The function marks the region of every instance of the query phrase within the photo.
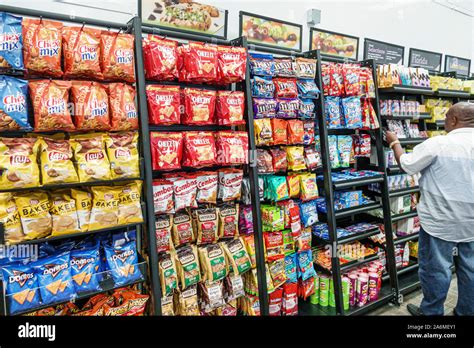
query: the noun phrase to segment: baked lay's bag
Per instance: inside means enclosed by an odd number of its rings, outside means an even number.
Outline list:
[[[71,197],[68,191],[58,191],[50,193],[50,212],[52,216],[52,236],[57,236],[81,232],[77,213],[75,200]]]
[[[247,51],[244,47],[222,46],[217,46],[217,70],[218,82],[222,84],[227,84],[239,82],[245,79],[246,70],[247,62]]]
[[[31,130],[32,128],[28,121],[27,96],[27,81],[3,75],[0,75],[0,131],[15,130],[21,129],[24,130]]]
[[[131,241],[119,246],[104,245],[104,250],[107,262],[107,268],[109,269],[115,284],[115,286],[122,286],[139,280],[143,277],[138,265],[138,254],[136,248],[135,241]]]
[[[118,196],[119,200],[118,211],[118,224],[121,225],[143,222],[143,218],[141,206],[141,188],[142,184],[141,181],[135,181],[122,186],[118,186]]]
[[[173,40],[169,40],[153,35],[149,35],[146,39],[143,40],[143,50],[144,60],[145,78],[152,80],[173,80],[178,77],[177,63],[178,57],[177,50],[178,46],[178,42]]]
[[[184,143],[183,160],[182,162],[183,166],[197,168],[202,167],[211,166],[216,164],[216,149],[214,137],[212,132],[195,132],[188,132],[184,133]]]
[[[134,39],[133,35],[119,32],[102,31],[100,39],[100,44],[101,52],[100,63],[105,81],[106,80],[117,81],[125,81],[131,83],[135,82],[134,69]]]
[[[100,31],[101,30],[83,27],[63,27],[63,38],[62,43],[64,55],[64,74],[66,78],[87,78],[102,79],[103,75],[101,71],[100,64],[101,49],[100,44]]]
[[[23,47],[22,26],[21,27],[22,17],[17,17],[5,12],[0,12],[0,68],[4,68],[23,69],[23,56],[22,51]]]
[[[71,275],[76,293],[95,291],[99,291],[101,288],[99,284],[97,274],[99,270],[100,262],[100,255],[98,242],[94,245],[92,245],[83,248],[70,250],[70,259]]]
[[[26,238],[23,232],[19,213],[14,199],[12,193],[6,192],[8,193],[0,193],[0,222],[3,226],[6,244],[21,242]]]
[[[110,117],[111,131],[122,131],[137,130],[139,126],[138,114],[135,102],[136,91],[133,87],[124,83],[110,83],[107,87],[109,97]]]
[[[69,140],[57,140],[44,137],[39,140],[40,156],[42,182],[44,185],[56,183],[63,183],[78,182],[79,179],[72,161],[73,157],[73,153]]]
[[[110,130],[109,107],[109,100],[106,88],[103,84],[91,81],[73,81],[71,91],[72,101],[74,105],[75,124],[78,130]]]
[[[88,230],[96,230],[118,225],[119,217],[119,196],[122,190],[118,187],[95,186],[91,188],[93,198]]]
[[[34,112],[34,127],[35,131],[71,131],[75,130],[68,107],[68,102],[69,92],[71,85],[71,81],[47,80],[36,80],[28,82],[29,90]]]
[[[0,185],[3,189],[32,187],[40,185],[39,178],[39,169],[37,163],[37,153],[39,142],[33,138],[0,138]]]
[[[190,125],[205,125],[214,124],[214,119],[216,100],[216,91],[206,90],[194,88],[185,88],[183,93],[184,95],[184,113],[181,120],[183,124]]]
[[[154,132],[150,132],[150,137],[152,161],[153,170],[172,170],[181,168],[181,162],[183,143],[183,133]]]
[[[180,124],[180,103],[181,105],[180,86],[150,85],[146,85],[146,91],[149,115],[151,124],[159,125],[163,125]]]
[[[110,166],[112,179],[119,178],[135,178],[140,176],[138,145],[138,132],[123,132],[119,133],[110,133],[105,136],[106,149],[110,163]]]
[[[33,75],[37,74],[42,76],[61,77],[63,74],[61,67],[61,52],[62,30],[63,26],[62,23],[47,20],[24,18],[22,24],[23,44],[24,66],[29,75]]]
[[[5,292],[9,310],[9,314],[14,314],[18,312],[34,308],[40,305],[40,297],[38,287],[38,281],[34,270],[28,265],[24,265],[19,263],[10,264],[4,265],[0,268],[2,273],[4,286],[5,286]]]
[[[82,232],[86,232],[89,228],[89,224],[90,216],[92,205],[92,196],[90,192],[73,188],[71,191],[71,197],[75,200],[76,210],[78,216],[79,226]]]
[[[44,192],[26,192],[24,193],[14,195],[15,202],[19,212],[24,233],[26,240],[30,240],[44,237],[50,234],[52,229],[52,220],[49,211],[51,206],[48,195]]]
[[[40,259],[32,264],[32,266],[37,276],[39,289],[41,296],[41,303],[45,305],[53,303],[71,300],[75,294],[74,286],[72,281],[70,269],[70,252],[68,251],[58,254],[54,254]]]
[[[88,134],[71,136],[70,142],[74,152],[74,156],[76,163],[76,167],[80,182],[103,180],[108,180],[111,178],[110,165],[104,146],[105,135],[98,133],[94,134]]]

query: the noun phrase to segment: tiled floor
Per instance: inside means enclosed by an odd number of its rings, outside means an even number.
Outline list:
[[[420,289],[404,296],[404,300],[402,304],[398,306],[390,304],[382,307],[370,313],[369,315],[410,315],[406,308],[408,303],[414,304],[418,306],[421,302],[422,298],[422,293]],[[453,310],[456,305],[457,299],[457,280],[455,276],[453,276],[449,292],[445,304],[445,315],[453,315]]]

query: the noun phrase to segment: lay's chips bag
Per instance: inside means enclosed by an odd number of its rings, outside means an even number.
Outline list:
[[[15,201],[11,193],[0,193],[0,223],[3,224],[6,243],[15,243],[20,242],[25,239],[25,235],[23,233],[20,217]]]
[[[25,130],[31,130],[32,128],[28,121],[27,94],[27,81],[3,75],[0,75],[0,131],[12,130],[16,130],[20,129]]]
[[[96,186],[91,188],[93,196],[92,208],[91,210],[89,224],[89,231],[93,230],[102,229],[120,224],[119,219],[119,194],[123,190],[119,187]]]
[[[116,287],[135,282],[142,278],[142,275],[138,266],[138,256],[135,241],[131,241],[119,246],[115,246],[108,244],[104,245],[104,249],[107,262],[107,267],[110,271]]]
[[[90,246],[79,249],[72,250],[70,254],[70,260],[71,274],[75,290],[77,293],[93,291],[98,291],[101,289],[97,275],[100,265],[100,260],[99,243],[95,243],[95,245]]]
[[[143,221],[143,217],[142,212],[140,196],[142,182],[136,181],[125,185],[117,187],[119,191],[119,197],[118,224],[122,225],[134,223],[139,223]]]
[[[52,216],[52,236],[56,236],[81,232],[77,213],[75,200],[71,197],[68,191],[58,191],[50,193],[50,212]]]
[[[30,240],[45,237],[51,233],[52,227],[52,220],[49,212],[50,208],[50,203],[48,195],[44,192],[27,192],[15,195],[14,196],[15,201],[18,208],[25,237],[26,240]]]
[[[23,57],[22,50],[23,46],[22,27],[22,18],[20,17],[14,16],[5,12],[0,12],[0,67],[4,68],[23,69]]]
[[[89,223],[92,206],[92,196],[90,192],[83,190],[75,189],[71,189],[71,197],[75,200],[76,210],[78,216],[79,222],[79,226],[82,232],[88,231],[89,227]]]
[[[76,163],[76,167],[80,182],[103,180],[110,180],[110,165],[104,146],[104,135],[100,134],[84,134],[80,135],[71,136],[71,145],[73,149]]]
[[[73,161],[73,152],[69,140],[58,140],[44,137],[40,139],[40,156],[42,180],[42,184],[63,183],[78,182],[78,176],[74,167]]]
[[[118,178],[136,178],[140,176],[138,144],[138,132],[124,132],[120,133],[111,133],[105,138],[106,148],[111,167],[111,175],[113,179]]]

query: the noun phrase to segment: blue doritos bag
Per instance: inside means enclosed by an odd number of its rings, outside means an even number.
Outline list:
[[[8,65],[15,69],[24,69],[22,49],[23,45],[22,32],[22,18],[20,17],[14,16],[4,12],[0,12],[0,57],[4,58]]]
[[[13,314],[22,311],[33,309],[41,304],[40,301],[40,295],[38,289],[37,277],[32,267],[18,263],[12,263],[14,264],[9,264],[2,267],[2,271],[10,314]]]
[[[1,75],[0,78],[0,115],[2,122],[0,130],[20,129],[29,130],[33,130],[28,121],[27,102],[27,81],[7,76]]]
[[[74,288],[77,293],[95,291],[101,290],[97,274],[99,272],[100,264],[100,258],[99,245],[97,242],[96,245],[72,250],[70,254],[70,259],[71,277],[73,280]]]
[[[43,258],[32,264],[38,280],[43,305],[70,300],[75,297],[74,284],[73,286],[70,270],[70,252],[64,252],[64,253],[52,255]]]
[[[135,241],[129,242],[118,246],[104,245],[104,249],[107,261],[107,267],[110,271],[116,286],[122,286],[129,283],[134,282],[142,278],[142,275],[137,264],[138,262],[138,256],[136,248]]]

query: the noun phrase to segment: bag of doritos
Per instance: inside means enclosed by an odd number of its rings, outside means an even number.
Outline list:
[[[99,244],[95,242],[95,245],[78,249],[73,249],[70,253],[70,260],[71,274],[75,290],[77,293],[101,290],[98,279],[97,274],[99,270],[100,260]]]
[[[70,252],[66,251],[58,254],[54,254],[40,259],[31,265],[32,266],[37,276],[42,305],[46,305],[52,303],[71,300],[76,295],[72,281],[70,269]]]
[[[102,71],[105,80],[118,81],[125,81],[131,83],[135,82],[134,69],[134,39],[133,35],[119,32],[102,31],[100,38],[100,50],[101,54],[100,59],[100,64]]]
[[[121,133],[111,133],[106,136],[105,140],[108,157],[110,162],[112,179],[119,178],[136,178],[140,176],[138,144],[138,132],[123,132]]]
[[[37,277],[33,269],[28,265],[24,265],[20,263],[6,264],[0,268],[2,272],[5,289],[4,289],[6,296],[10,314],[14,314],[18,312],[23,311],[37,307],[40,303],[40,297],[38,289],[38,284]]]
[[[75,117],[75,124],[78,130],[110,130],[109,107],[108,97],[106,88],[103,84],[91,81],[73,81],[71,91],[72,102],[74,103]]]
[[[135,103],[135,97],[136,93],[134,88],[124,83],[111,83],[107,86],[109,98],[110,115],[111,131],[120,131],[137,130],[139,127],[138,112]]]
[[[135,241],[131,241],[119,246],[104,245],[104,249],[107,262],[107,267],[110,271],[116,287],[135,282],[143,278],[143,276],[138,265],[138,253],[137,253]]]
[[[0,68],[4,68],[23,69],[23,56],[22,52],[23,44],[22,29],[21,25],[22,21],[22,17],[17,17],[5,12],[0,12]]]
[[[32,128],[28,121],[27,94],[27,81],[2,75],[0,77],[0,131],[15,130],[19,129],[26,130],[31,130]]]

